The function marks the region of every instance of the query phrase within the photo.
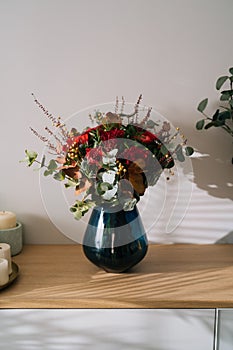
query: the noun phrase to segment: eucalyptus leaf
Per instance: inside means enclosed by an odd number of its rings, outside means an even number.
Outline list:
[[[180,162],[184,162],[185,160],[185,158],[183,152],[182,147],[183,146],[179,145],[178,146],[175,153],[176,153],[177,158]]]
[[[198,111],[203,112],[207,106],[208,102],[208,98],[206,98],[200,102],[197,108]]]
[[[80,220],[82,217],[83,216],[82,211],[78,210],[77,209],[74,213],[74,217],[76,220]]]
[[[57,169],[57,164],[55,160],[53,159],[51,160],[50,161],[48,166],[48,170],[49,170],[53,171]]]
[[[233,76],[233,67],[231,67],[230,69],[229,67],[229,71]]]
[[[185,152],[187,156],[191,156],[194,152],[194,149],[192,147],[188,146],[186,147],[185,148]]]
[[[148,120],[146,124],[147,127],[150,128],[154,128],[154,126],[156,126],[160,125],[152,120]]]
[[[28,167],[29,167],[35,162],[38,155],[37,153],[33,151],[25,150],[26,157],[23,161],[27,162]]]
[[[65,188],[76,187],[78,185],[77,181],[70,179],[69,178],[66,184],[65,182]]]
[[[166,155],[168,152],[168,150],[166,146],[164,145],[163,144],[160,150],[163,155]]]
[[[45,154],[42,158],[41,163],[41,168],[45,166]]]
[[[50,170],[45,170],[44,172],[44,176],[48,176],[52,174],[54,172]]]
[[[55,180],[62,181],[65,179],[65,173],[64,175],[63,171],[58,171],[60,172],[55,173],[53,177]]]

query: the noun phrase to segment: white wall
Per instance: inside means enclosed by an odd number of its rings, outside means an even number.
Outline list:
[[[1,70],[1,109],[0,146],[1,162],[0,209],[13,210],[24,225],[25,243],[64,243],[69,241],[50,220],[40,194],[39,175],[18,162],[24,157],[24,148],[33,149],[43,152],[43,145],[29,132],[29,125],[42,132],[46,122],[44,118],[33,102],[30,93],[34,92],[51,112],[66,119],[79,110],[89,106],[114,100],[116,96],[123,95],[128,102],[135,102],[139,94],[143,93],[145,104],[153,107],[170,120],[173,124],[181,127],[190,142],[198,151],[210,155],[200,159],[194,159],[192,163],[194,172],[192,197],[189,208],[183,220],[172,233],[165,235],[166,213],[149,233],[151,240],[165,242],[186,242],[213,243],[230,233],[232,229],[232,188],[228,185],[233,183],[231,161],[232,153],[232,140],[219,130],[210,130],[206,133],[195,131],[195,123],[199,116],[195,108],[201,99],[208,96],[213,101],[212,110],[216,107],[217,95],[214,88],[216,78],[226,73],[227,69],[233,65],[232,27],[233,0],[99,0],[20,0],[0,0]],[[149,225],[150,209],[143,213],[144,226]],[[154,200],[153,206],[160,205],[159,193]],[[77,230],[83,230],[84,225],[76,221]],[[58,208],[59,204],[54,197],[54,207]]]

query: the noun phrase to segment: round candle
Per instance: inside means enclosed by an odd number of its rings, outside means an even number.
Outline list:
[[[8,274],[10,275],[12,272],[11,254],[11,252],[10,245],[6,243],[0,243],[0,258],[3,258],[7,260],[8,262]]]
[[[9,211],[0,211],[0,230],[3,229],[9,229],[15,227],[16,227],[16,215],[13,213]]]
[[[3,258],[0,258],[0,284],[1,286],[6,284],[6,282],[7,284],[9,280],[8,267],[8,260]]]

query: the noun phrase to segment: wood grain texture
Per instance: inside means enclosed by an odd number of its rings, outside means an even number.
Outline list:
[[[150,245],[147,255],[142,262],[133,268],[130,272],[121,274],[106,273],[93,265],[84,257],[81,246],[77,245],[35,245],[25,246],[21,254],[12,258],[20,266],[20,277],[9,287],[0,292],[0,308],[215,308],[233,308],[233,245],[174,245]]]

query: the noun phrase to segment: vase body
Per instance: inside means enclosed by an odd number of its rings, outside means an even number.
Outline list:
[[[132,211],[125,211],[120,208],[115,208],[105,207],[95,207],[92,212],[83,240],[83,250],[85,255],[92,263],[108,272],[114,272],[118,273],[126,271],[143,259],[147,251],[148,243],[145,231],[138,211],[136,205]]]

